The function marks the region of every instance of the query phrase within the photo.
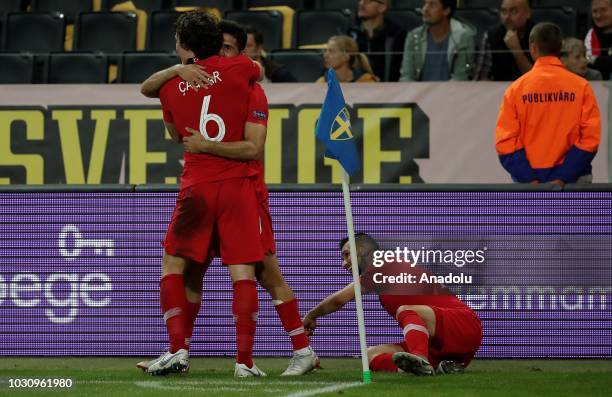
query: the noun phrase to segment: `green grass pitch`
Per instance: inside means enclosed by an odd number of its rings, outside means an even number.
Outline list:
[[[288,359],[272,358],[256,358],[257,365],[269,374],[266,378],[233,379],[233,363],[232,359],[210,358],[195,358],[191,360],[191,370],[188,374],[153,377],[144,374],[135,368],[138,358],[25,358],[3,357],[0,361],[0,396],[40,396],[47,395],[151,397],[190,396],[221,396],[234,397],[285,396],[291,397],[328,396],[356,397],[365,396],[385,397],[414,396],[424,397],[443,396],[461,397],[466,396],[542,396],[546,397],[573,396],[612,396],[612,361],[578,360],[557,361],[547,360],[475,360],[465,374],[424,378],[406,374],[372,373],[373,384],[361,385],[361,362],[357,359],[321,359],[322,369],[306,376],[289,378],[279,376],[287,364]],[[74,386],[69,389],[25,389],[9,388],[9,378],[71,378]]]

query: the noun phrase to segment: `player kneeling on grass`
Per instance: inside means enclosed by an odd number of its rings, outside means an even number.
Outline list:
[[[357,254],[361,284],[364,292],[377,292],[380,303],[390,316],[396,319],[403,332],[404,340],[397,344],[386,344],[370,347],[368,353],[370,369],[374,371],[411,372],[417,375],[429,375],[462,372],[472,359],[480,346],[482,338],[482,330],[479,318],[469,307],[444,287],[439,284],[401,284],[379,283],[383,275],[424,274],[419,267],[410,267],[410,263],[387,263],[380,267],[372,266],[374,251],[379,250],[377,242],[368,234],[358,233],[356,237]],[[328,296],[307,314],[303,320],[304,326],[309,333],[313,332],[317,325],[317,319],[340,309],[355,297],[353,282],[342,289]],[[351,271],[351,260],[348,239],[343,239],[340,244],[344,269]]]

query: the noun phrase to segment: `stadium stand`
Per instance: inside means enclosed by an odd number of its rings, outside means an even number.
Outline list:
[[[106,56],[102,54],[88,53],[79,53],[69,52],[67,53],[55,53],[49,54],[46,65],[45,76],[44,83],[55,84],[101,84],[107,82],[108,64],[108,60]]]
[[[414,9],[417,8],[421,8],[423,4],[423,0],[392,0],[392,8],[410,8]]]
[[[390,9],[385,13],[385,17],[403,28],[408,32],[423,24],[422,19],[420,14],[417,10],[411,9]]]
[[[294,47],[298,48],[304,46],[323,45],[327,42],[328,38],[334,35],[345,34],[347,31],[352,19],[351,14],[348,10],[298,10],[296,13],[296,21],[294,37]]]
[[[224,12],[235,8],[233,0],[176,0],[174,5],[177,7],[195,7],[216,8],[219,12],[222,16]]]
[[[297,82],[315,82],[322,74],[324,69],[323,65],[322,52],[315,50],[279,50],[270,52],[269,58],[287,67],[287,68],[297,80]]]
[[[247,8],[258,7],[281,6],[286,6],[290,7],[294,9],[301,9],[305,6],[301,0],[259,0],[246,0],[245,2]]]
[[[32,12],[28,13],[8,13],[6,20],[4,47],[8,51],[21,52],[44,53],[56,51],[63,51],[64,47],[65,25],[65,19],[62,14],[54,12]]]
[[[26,11],[25,4],[23,0],[3,0],[1,1],[0,2],[0,16],[3,14],[10,12],[25,11]]]
[[[120,53],[126,51],[132,51],[136,50],[136,14],[129,12],[87,12],[79,14],[76,24],[75,47],[75,51],[99,51],[107,53]]]
[[[164,0],[130,0],[137,8],[145,11],[149,14],[154,11],[161,10],[164,8]],[[102,10],[110,11],[115,6],[122,3],[126,3],[126,0],[103,0],[102,5]]]
[[[150,15],[149,22],[149,27],[147,37],[147,44],[145,48],[150,51],[171,51],[175,50],[174,28],[174,24],[180,13],[178,11],[155,11]]]
[[[277,11],[229,11],[225,13],[225,18],[235,21],[243,25],[250,25],[257,29],[263,36],[265,47],[267,51],[283,48],[283,15]]]
[[[486,31],[500,24],[500,19],[498,10],[489,8],[461,8],[456,10],[455,17],[467,23],[475,28],[477,32],[477,37],[476,44],[479,45],[482,37]]]
[[[553,7],[549,8],[534,8],[532,11],[532,18],[535,23],[544,22],[551,22],[557,24],[561,29],[564,36],[569,37],[576,37],[577,21],[577,15],[574,9],[567,7]]]
[[[316,5],[316,9],[348,9],[352,12],[356,14],[357,4],[358,6],[358,1],[350,0],[317,0]]]
[[[34,60],[34,55],[27,53],[0,53],[0,84],[29,84],[33,82]]]
[[[459,3],[459,8],[492,8],[499,9],[502,0],[460,0]]]
[[[169,67],[178,63],[178,59],[176,55],[172,53],[134,52],[127,52],[122,55],[119,65],[118,77],[117,82],[119,83],[140,84],[151,75],[156,72]]]
[[[32,0],[32,11],[59,12],[65,15],[67,23],[70,24],[74,23],[77,15],[81,12],[93,11],[92,1],[88,0]]]

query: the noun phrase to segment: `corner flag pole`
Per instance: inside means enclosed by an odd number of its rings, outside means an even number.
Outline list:
[[[358,266],[358,261],[356,251],[356,245],[349,188],[349,176],[343,167],[343,179],[342,183],[344,203],[348,233],[354,285],[359,334],[362,365],[362,379],[364,384],[371,384],[371,373],[369,369],[364,317],[359,273]]]

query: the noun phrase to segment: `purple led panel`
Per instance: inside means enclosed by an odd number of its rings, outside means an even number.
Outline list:
[[[486,248],[486,262],[478,266],[465,265],[461,270],[475,277],[475,284],[455,286],[456,291],[478,312],[483,321],[485,340],[478,356],[489,358],[531,357],[567,357],[612,358],[611,264],[612,252],[612,192],[366,192],[352,193],[356,230],[372,233],[386,248],[401,247],[458,250]],[[158,302],[158,287],[162,250],[160,244],[173,208],[176,193],[81,192],[77,193],[26,193],[0,192],[0,335],[0,355],[120,355],[157,356],[166,346],[166,336]],[[340,192],[271,192],[270,202],[282,271],[298,297],[303,314],[330,293],[350,282],[350,275],[340,267],[338,241],[345,236],[344,209]],[[206,275],[203,302],[192,344],[192,355],[231,356],[235,350],[231,303],[231,285],[226,270],[216,262]],[[358,335],[354,305],[350,304],[341,311],[320,320],[313,346],[321,356],[351,356],[359,354]],[[290,355],[290,343],[277,318],[268,294],[260,289],[260,313],[255,347],[257,356]],[[367,295],[364,300],[369,345],[401,341],[401,329],[380,307],[376,295]]]

